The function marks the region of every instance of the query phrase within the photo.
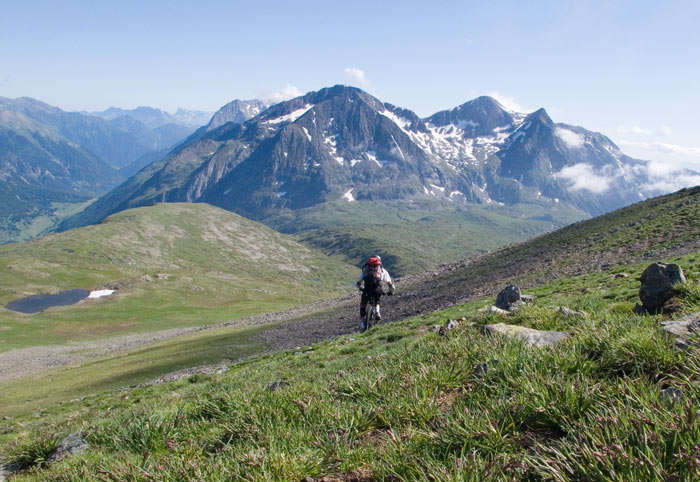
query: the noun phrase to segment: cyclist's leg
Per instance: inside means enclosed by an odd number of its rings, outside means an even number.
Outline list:
[[[367,323],[366,319],[367,315],[367,305],[369,301],[369,297],[366,292],[363,291],[361,299],[360,313],[361,321],[361,331],[364,332],[367,328]]]
[[[378,289],[374,296],[376,306],[375,310],[376,318],[381,321],[380,300],[381,296],[383,293],[380,287]]]
[[[361,319],[365,319],[366,309],[367,305],[369,301],[369,297],[367,293],[363,291],[361,296],[360,315]]]

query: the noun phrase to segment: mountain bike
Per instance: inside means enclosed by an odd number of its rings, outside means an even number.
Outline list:
[[[377,320],[376,315],[376,310],[379,299],[379,297],[371,297],[368,301],[367,305],[364,319],[365,329],[364,331],[368,331],[372,326],[376,324]]]

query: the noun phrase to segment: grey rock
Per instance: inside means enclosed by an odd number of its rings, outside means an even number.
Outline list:
[[[629,278],[631,274],[627,273],[622,272],[624,273],[617,273],[612,276],[612,279],[618,279]]]
[[[78,434],[71,434],[62,440],[48,455],[47,460],[52,462],[59,461],[70,455],[74,455],[86,451],[89,447],[88,443]]]
[[[700,337],[700,312],[688,315],[687,315],[677,320],[662,322],[660,326],[667,335],[675,338],[676,345],[680,348],[686,348],[693,342],[693,338],[697,338]]]
[[[8,477],[21,471],[26,468],[22,464],[16,463],[2,463],[0,460],[0,482],[5,482]]]
[[[510,311],[516,308],[520,304],[521,300],[521,291],[518,285],[507,285],[498,295],[494,306],[504,310]]]
[[[429,328],[429,330],[438,333],[436,332],[440,332],[441,327],[438,325],[431,325]]]
[[[674,288],[674,284],[687,282],[681,268],[675,264],[653,263],[645,269],[640,278],[641,284],[639,291],[639,295],[643,307],[647,313],[654,314],[674,312],[680,308],[673,304],[672,300],[679,293]]]
[[[521,293],[521,301],[524,303],[529,304],[534,302],[534,296],[532,295],[526,295]]]
[[[456,328],[459,324],[458,320],[448,319],[444,326],[444,327],[446,331],[450,331]]]
[[[580,316],[585,316],[588,314],[582,311],[576,311],[569,308],[565,306],[559,306],[561,307],[557,307],[557,312],[563,316],[569,318],[567,317]]]
[[[485,333],[491,335],[499,335],[519,338],[526,342],[528,345],[538,347],[551,346],[569,337],[568,333],[553,331],[544,331],[536,330],[516,325],[510,325],[502,323],[487,325],[483,328]]]
[[[490,367],[498,365],[498,360],[494,359],[487,362],[480,363],[475,367],[474,371],[474,375],[478,378],[484,378],[487,373]]]
[[[488,309],[488,313],[493,314],[509,315],[511,312],[500,308],[494,305]]]
[[[269,391],[276,391],[281,389],[290,385],[288,381],[282,380],[278,380],[271,382],[267,385],[266,390]]]
[[[684,397],[682,390],[674,387],[668,387],[660,391],[660,397],[662,401],[668,405],[672,405],[679,401],[682,401]]]

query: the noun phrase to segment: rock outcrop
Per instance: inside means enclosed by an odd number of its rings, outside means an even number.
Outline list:
[[[519,286],[515,285],[508,285],[499,293],[496,299],[495,306],[500,309],[508,311],[511,311],[515,309],[522,303],[521,298],[521,291]]]
[[[78,454],[86,451],[89,447],[87,442],[78,434],[71,434],[62,440],[47,456],[47,461],[54,462],[61,460],[68,456]]]
[[[680,308],[674,298],[680,293],[674,287],[675,284],[687,282],[681,267],[675,264],[654,263],[645,269],[640,278],[641,284],[639,291],[639,296],[642,304],[635,307],[635,312],[639,314],[649,314],[672,313],[678,311]]]
[[[551,346],[567,338],[568,334],[563,332],[551,331],[543,331],[532,329],[517,325],[510,325],[501,323],[484,326],[484,333],[491,335],[499,335],[519,338],[526,342],[528,345],[538,347]]]
[[[662,322],[661,325],[662,330],[668,335],[674,338],[676,345],[680,348],[687,348],[692,342],[693,338],[698,339],[700,336],[700,312],[677,319],[679,320]]]

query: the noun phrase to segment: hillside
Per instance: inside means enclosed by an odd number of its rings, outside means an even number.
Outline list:
[[[89,290],[117,289],[112,296],[29,315],[0,309],[0,351],[28,346],[64,343],[71,340],[85,340],[115,335],[218,323],[247,315],[284,309],[323,298],[346,293],[351,279],[357,275],[353,267],[325,256],[259,224],[223,210],[204,204],[165,204],[126,211],[111,217],[101,224],[29,241],[0,247],[0,302],[3,306],[10,301],[39,293],[54,293],[68,289],[81,288]]]
[[[651,258],[680,263],[689,279],[681,289],[684,313],[700,313],[700,229],[694,221],[700,213],[700,187],[660,197],[469,261],[399,282],[401,304],[387,303],[382,312],[403,318],[406,303],[419,315],[359,333],[236,363],[219,373],[193,375],[176,382],[116,390],[2,422],[0,450],[7,461],[32,470],[19,476],[19,480],[79,480],[83,478],[141,480],[360,480],[696,480],[700,475],[698,464],[700,396],[700,351],[697,345],[681,351],[659,328],[660,317],[642,317],[632,313],[639,286],[638,277]],[[483,326],[500,322],[568,333],[569,338],[549,348],[532,347],[514,339],[484,336]],[[485,295],[517,278],[536,301],[506,318],[479,310],[494,301]],[[44,463],[49,451],[70,433],[80,433],[90,445],[87,451],[57,463]],[[443,325],[448,318],[464,320],[447,337],[430,331],[431,324]],[[303,332],[298,321],[286,325],[287,334]],[[582,313],[567,317],[556,310],[561,305]],[[332,313],[322,321],[337,319],[344,313]],[[449,309],[428,313],[442,303]]]
[[[370,253],[379,253],[394,275],[416,274],[443,264],[485,253],[511,243],[532,237],[584,218],[584,213],[568,206],[514,205],[504,209],[498,206],[471,204],[458,207],[451,203],[386,201],[381,203],[365,202],[350,203],[337,201],[267,218],[262,221],[278,231],[293,235],[301,242],[325,253],[359,266]]]

